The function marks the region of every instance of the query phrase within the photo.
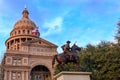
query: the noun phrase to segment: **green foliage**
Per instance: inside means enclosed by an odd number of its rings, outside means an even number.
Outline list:
[[[57,74],[62,71],[78,71],[78,68],[76,64],[72,63],[67,63],[69,64],[61,65],[63,66],[57,65],[55,68],[55,72],[53,73]]]
[[[120,47],[119,45],[108,42],[101,42],[99,45],[95,46],[91,45],[87,45],[87,47],[83,49],[80,53],[80,57],[81,55],[80,59],[81,67],[83,71],[88,71],[92,72],[92,80],[117,80],[120,78],[119,73],[120,75]]]

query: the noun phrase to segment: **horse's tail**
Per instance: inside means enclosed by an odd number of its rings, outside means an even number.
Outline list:
[[[57,57],[57,55],[54,55],[52,62],[52,68],[54,68],[55,60]]]

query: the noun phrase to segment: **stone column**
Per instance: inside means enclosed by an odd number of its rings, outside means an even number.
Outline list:
[[[27,38],[26,37],[26,42],[28,42]]]
[[[15,44],[16,46],[15,40],[14,38],[13,43],[12,47],[13,45],[13,50],[15,50]]]
[[[20,43],[21,44],[22,43],[21,38],[19,39]],[[20,46],[21,46],[21,45],[20,45]]]
[[[31,80],[30,70],[29,72],[28,70],[28,80]]]
[[[23,50],[21,49],[21,45],[22,43],[21,38],[19,38],[19,42],[20,40],[19,45],[20,50]]]
[[[22,73],[22,80],[24,80],[25,76],[24,78],[25,75],[23,70]]]
[[[51,74],[50,72],[50,75],[53,80],[54,70],[55,69],[50,70]]]
[[[24,71],[24,80],[26,80],[26,71]]]
[[[4,71],[4,80],[7,80],[7,71]]]
[[[9,71],[9,80],[11,80],[11,71]]]
[[[28,75],[29,77],[28,71],[26,71],[26,80],[28,80]]]

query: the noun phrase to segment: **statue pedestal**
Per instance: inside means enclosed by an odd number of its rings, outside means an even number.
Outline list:
[[[74,72],[65,71],[61,72],[58,74],[54,76],[54,80],[90,80],[90,75],[93,73],[89,72]]]

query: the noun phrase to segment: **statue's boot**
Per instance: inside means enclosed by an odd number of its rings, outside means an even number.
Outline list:
[[[70,55],[70,60],[73,60],[72,55]]]
[[[70,61],[73,60],[72,55],[69,51],[68,53]]]

